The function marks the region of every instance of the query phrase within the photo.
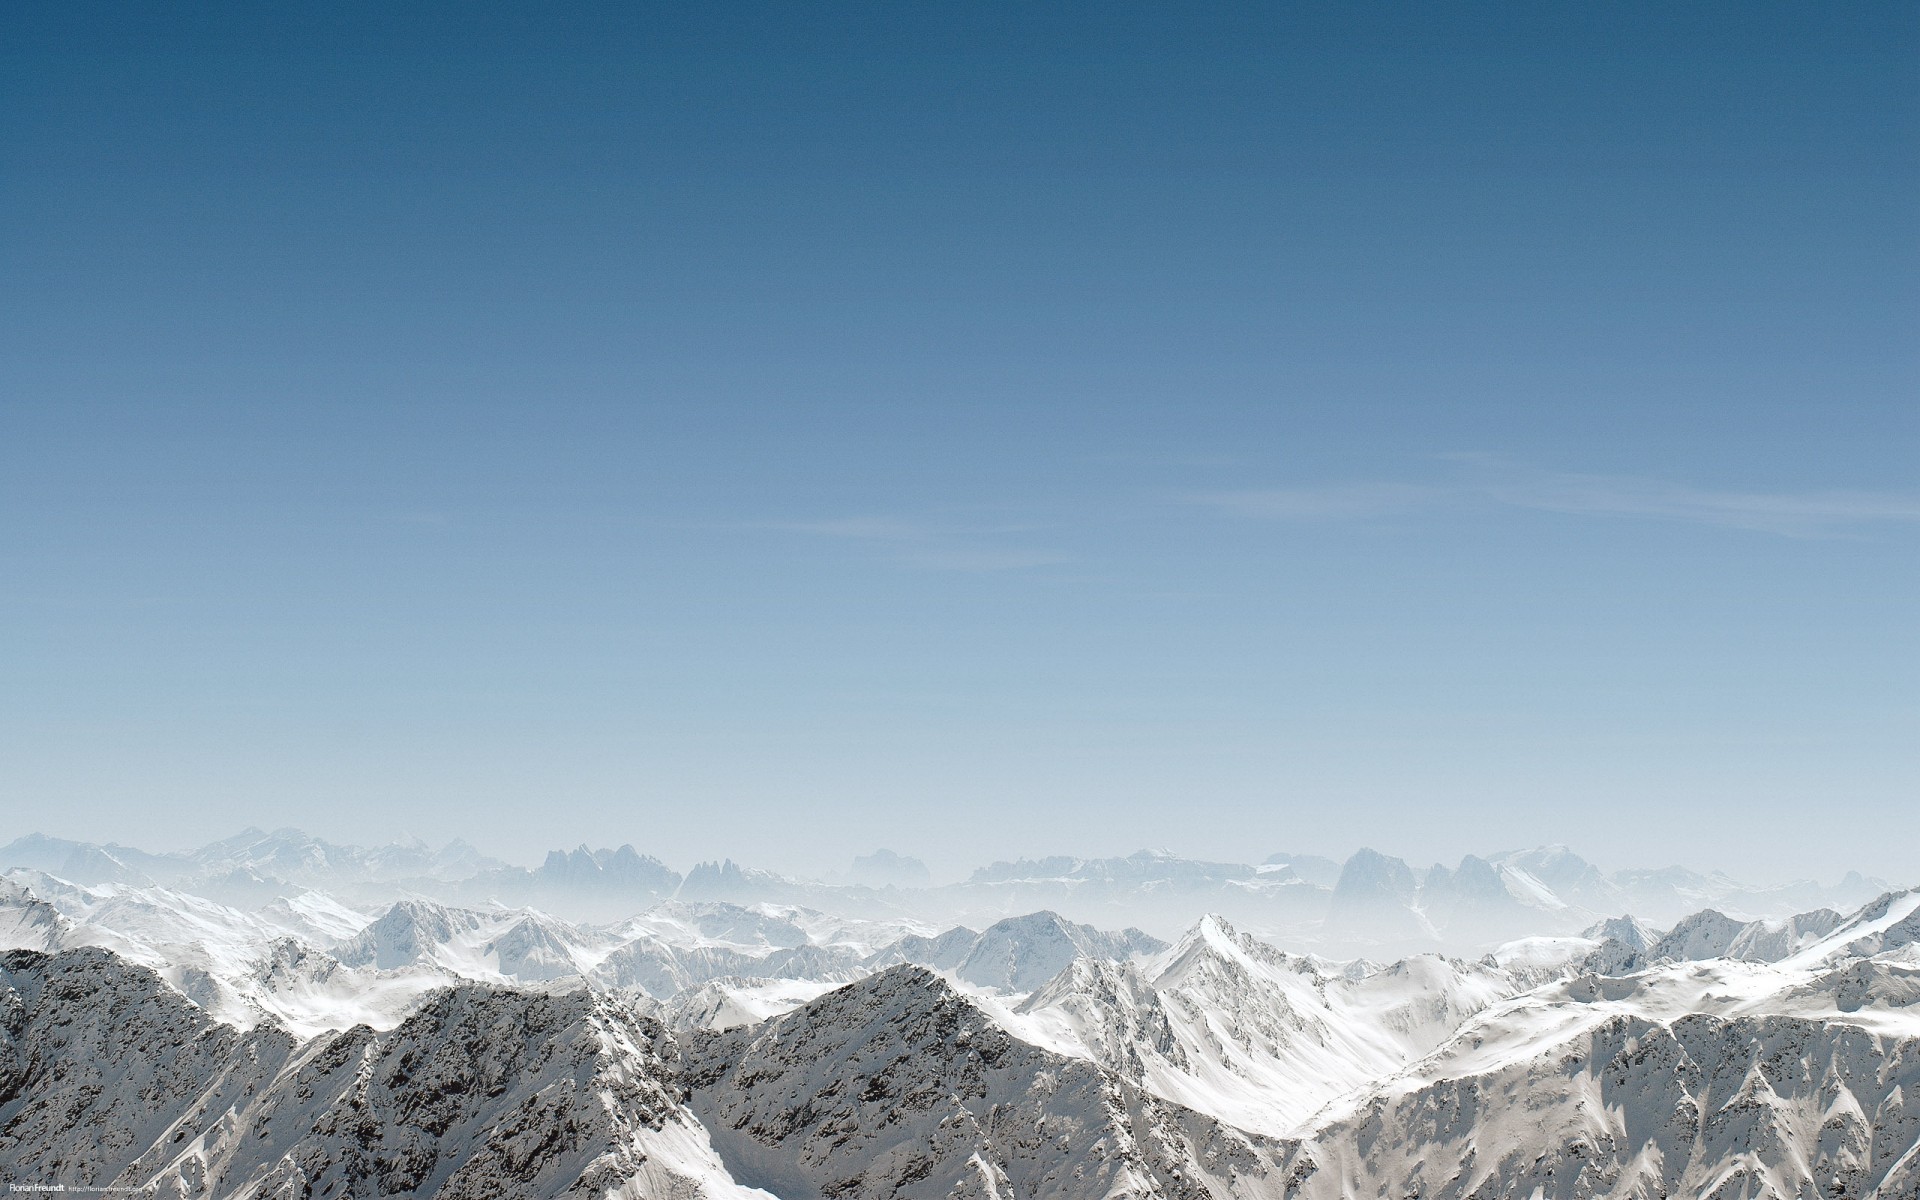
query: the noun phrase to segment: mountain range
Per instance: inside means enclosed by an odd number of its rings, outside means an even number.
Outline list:
[[[1920,1196],[1920,888],[1761,916],[1751,908],[1808,889],[1755,889],[1693,872],[1601,872],[1562,849],[1491,855],[1422,871],[1366,850],[1340,863],[1294,855],[1247,868],[1154,856],[999,863],[944,889],[811,883],[724,864],[679,875],[632,850],[557,852],[532,871],[487,861],[459,847],[353,850],[283,831],[169,856],[31,837],[8,847],[0,895],[0,1173],[11,1185],[126,1188],[157,1196],[582,1196],[865,1200],[878,1197],[1505,1198],[1845,1196],[1879,1200]],[[1298,942],[1211,910],[1164,934],[1075,917],[1145,892],[1149,912],[1231,895],[1255,905],[1263,888],[1323,891],[1324,910]],[[979,911],[1064,892],[1082,901],[959,924],[928,919],[922,893],[996,897]],[[1490,942],[1519,914],[1537,921],[1527,933],[1462,953],[1333,954],[1338,937],[1385,949],[1465,929]],[[579,916],[462,890],[504,880],[593,898]],[[1662,920],[1635,899],[1696,895],[1716,901]]]
[[[1218,914],[1260,934],[1333,955],[1396,956],[1428,950],[1482,952],[1510,939],[1540,933],[1576,933],[1600,919],[1627,914],[1663,926],[1709,906],[1746,920],[1857,906],[1892,886],[1853,871],[1829,886],[1807,881],[1765,887],[1681,867],[1603,871],[1563,846],[1503,852],[1420,868],[1365,848],[1340,861],[1307,854],[1274,854],[1258,865],[1208,862],[1147,850],[1122,858],[1051,857],[993,863],[952,884],[925,885],[923,865],[887,851],[856,858],[851,882],[798,879],[724,860],[699,863],[683,873],[631,847],[552,850],[536,868],[490,860],[459,839],[436,850],[417,840],[372,849],[337,845],[288,828],[271,833],[251,829],[193,851],[163,853],[30,834],[0,848],[0,869],[32,869],[80,884],[166,885],[245,907],[314,889],[355,905],[422,897],[451,905],[532,907],[577,921],[613,921],[663,900],[800,906],[874,919],[978,926],[1043,908],[1098,927],[1136,926],[1164,938],[1176,935],[1204,914]]]

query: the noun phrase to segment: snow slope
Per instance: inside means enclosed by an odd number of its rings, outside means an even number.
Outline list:
[[[374,906],[222,876],[225,901],[156,881],[131,851],[144,879],[79,883],[23,868],[0,882],[0,1174],[16,1181],[147,1188],[156,1195],[503,1195],[877,1197],[1499,1197],[1826,1196],[1914,1200],[1920,1187],[1920,890],[1888,892],[1845,915],[1829,909],[1757,918],[1704,908],[1659,931],[1626,916],[1595,920],[1556,899],[1613,884],[1568,853],[1528,852],[1420,874],[1377,854],[1341,873],[1353,906],[1400,905],[1418,921],[1541,913],[1541,930],[1467,959],[1417,953],[1382,963],[1291,953],[1211,915],[1169,945],[1133,929],[1110,932],[1044,910],[946,930],[909,916],[827,911],[788,900],[662,900],[607,924],[578,924],[532,908],[457,906],[415,895]],[[1178,860],[1151,857],[1067,868],[1083,883],[1184,877]],[[1234,885],[1200,871],[1195,889]]]

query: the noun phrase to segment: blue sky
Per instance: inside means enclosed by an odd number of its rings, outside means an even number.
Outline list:
[[[1421,861],[1555,840],[1616,866],[1678,859],[1765,876],[1910,871],[1920,762],[1920,463],[1919,14],[1909,6],[585,5],[546,10],[37,5],[0,46],[0,275],[0,828],[173,846],[280,822],[351,840],[454,832],[516,859],[581,841],[811,870],[885,844],[949,870],[1020,853],[1171,850],[1234,859],[1371,845]]]

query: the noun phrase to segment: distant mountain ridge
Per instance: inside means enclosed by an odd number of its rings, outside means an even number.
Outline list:
[[[172,884],[211,880],[240,873],[286,885],[389,883],[416,881],[450,882],[507,865],[482,855],[461,839],[453,839],[437,850],[418,840],[370,848],[331,843],[290,827],[269,833],[250,827],[240,833],[193,850],[157,853],[115,843],[101,845],[31,833],[0,848],[0,868],[30,868],[82,883]]]
[[[0,869],[25,868],[83,884],[178,886],[243,906],[317,890],[363,905],[414,896],[457,905],[536,907],[574,920],[611,921],[662,900],[796,905],[875,919],[917,919],[939,924],[988,925],[1001,918],[1048,908],[1073,921],[1175,934],[1204,913],[1219,913],[1237,924],[1331,953],[1389,956],[1430,948],[1480,952],[1511,938],[1545,932],[1572,935],[1603,919],[1629,916],[1663,925],[1710,906],[1742,921],[1856,906],[1890,885],[1852,872],[1832,887],[1808,882],[1757,888],[1720,875],[1673,867],[1605,872],[1561,845],[1503,852],[1417,869],[1400,859],[1363,848],[1340,863],[1313,855],[1278,853],[1259,865],[1194,860],[1155,850],[1117,858],[1057,857],[1003,861],[979,868],[959,884],[914,885],[924,867],[886,851],[857,861],[868,882],[834,883],[791,878],[724,859],[696,864],[684,873],[630,846],[552,850],[536,868],[517,867],[481,855],[458,838],[435,850],[419,840],[372,849],[339,845],[288,828],[268,833],[252,829],[193,851],[158,854],[116,844],[97,845],[33,834],[0,848]]]

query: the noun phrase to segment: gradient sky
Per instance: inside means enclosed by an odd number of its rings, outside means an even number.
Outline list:
[[[949,872],[1018,853],[1125,853],[1146,845],[1232,860],[1370,845],[1420,862],[1556,840],[1610,867],[1683,861],[1771,879],[1862,868],[1912,882],[1920,819],[1920,8],[1910,5],[196,5],[68,3],[13,10],[0,65],[0,837],[36,830],[165,848],[289,822],[344,841],[456,834],[517,861],[578,841],[811,871],[885,844]]]

